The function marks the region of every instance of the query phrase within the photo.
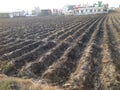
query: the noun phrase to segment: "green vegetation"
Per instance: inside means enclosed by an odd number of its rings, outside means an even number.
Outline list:
[[[10,71],[12,69],[14,69],[14,64],[10,62],[10,63],[7,64],[3,66],[2,67],[1,71],[4,73],[6,73]]]

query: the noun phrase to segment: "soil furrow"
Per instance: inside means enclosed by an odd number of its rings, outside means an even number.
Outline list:
[[[118,90],[120,89],[119,85],[120,87],[118,76],[119,78],[119,69],[118,71],[119,65],[120,65],[118,60],[120,59],[119,55],[120,57],[120,55],[117,54],[119,54],[115,46],[116,46],[114,40],[113,42],[114,38],[114,37],[112,33],[111,34],[111,29],[109,20],[110,18],[108,17],[107,21],[103,24],[105,25],[104,28],[104,34],[103,49],[103,56],[104,54],[102,61],[102,68],[101,77],[102,89],[105,90]]]
[[[78,40],[77,43],[72,46],[66,50],[66,51],[63,56],[64,57],[59,58],[61,59],[57,61],[59,62],[54,63],[53,65],[48,68],[48,70],[43,73],[42,78],[47,79],[48,79],[48,82],[56,83],[59,84],[65,82],[68,78],[71,72],[73,72],[76,66],[76,64],[79,57],[80,59],[80,57],[82,53],[82,52],[86,46],[86,45],[90,38],[92,34],[93,33],[96,26],[96,25],[100,19],[97,19],[99,20],[95,20],[97,21],[93,23],[92,24],[81,36]],[[61,67],[62,66],[64,67]]]
[[[1,57],[2,59],[7,60],[9,58],[10,59],[15,58],[21,56],[26,53],[27,53],[41,45],[42,45],[46,42],[40,41],[38,42],[34,42],[31,44],[26,45],[21,48],[17,49],[10,54],[5,56],[3,54]]]
[[[104,18],[101,20],[100,20],[98,24],[96,29],[91,37],[91,38],[86,48],[78,62],[77,68],[75,72],[72,75],[71,73],[70,80],[63,86],[68,90],[74,90],[72,89],[79,90],[101,90],[100,87],[101,89],[99,74],[100,76],[101,66],[101,56],[102,58],[101,52],[102,50],[100,46],[102,42],[103,32],[102,26]]]
[[[15,45],[3,48],[0,50],[0,55],[7,54],[5,53],[10,53],[19,48],[21,48],[26,45],[34,42],[35,41],[29,41],[31,40],[27,41],[26,41],[16,44]]]
[[[43,54],[49,50],[49,49],[54,47],[55,45],[56,47],[56,43],[54,42],[48,42],[43,45],[38,47],[34,50],[21,56],[16,58],[12,61],[12,65],[14,66],[14,70],[13,68],[12,71],[10,67],[6,72],[7,75],[12,75],[13,73],[13,75],[18,73],[19,69],[23,67],[21,66],[23,66],[28,62],[36,60],[38,57],[39,56]],[[10,61],[9,63],[11,63]]]
[[[86,25],[82,27],[73,34],[73,38],[69,38],[69,37],[65,39],[65,42],[64,41],[60,43],[61,44],[57,46],[51,50],[46,54],[42,57],[41,57],[39,61],[35,61],[37,62],[31,64],[31,65],[28,66],[30,67],[26,67],[28,68],[23,71],[27,71],[25,70],[29,71],[30,70],[31,71],[35,74],[39,76],[42,74],[42,73],[46,68],[47,67],[57,60],[62,56],[64,52],[68,47],[69,46],[71,46],[69,45],[75,42],[75,40],[72,40],[78,38],[79,36],[80,38],[80,36],[84,30],[82,30],[86,28],[85,27]],[[68,43],[65,43],[66,41]],[[89,26],[88,24],[87,26]],[[69,42],[70,41],[72,42]]]

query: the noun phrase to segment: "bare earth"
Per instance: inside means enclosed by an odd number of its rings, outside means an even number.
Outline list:
[[[4,19],[0,19],[0,73],[3,74],[14,77],[25,78],[40,81],[43,83],[45,82],[53,86],[56,86],[64,90],[120,90],[120,15],[116,13],[110,14],[93,15],[79,16],[58,16],[40,17],[24,18]],[[40,89],[34,89],[37,90],[42,90]]]

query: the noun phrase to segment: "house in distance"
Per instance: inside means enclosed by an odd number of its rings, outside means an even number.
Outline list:
[[[64,7],[63,11],[64,15],[81,15],[94,14],[107,13],[108,13],[108,4],[102,4],[102,1],[98,1],[98,3],[94,3],[93,5],[84,4],[86,5],[68,5]]]

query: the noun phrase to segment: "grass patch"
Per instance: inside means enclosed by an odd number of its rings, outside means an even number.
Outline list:
[[[6,74],[8,72],[12,69],[14,69],[14,64],[12,63],[9,63],[5,64],[3,67],[2,65],[1,71]]]
[[[19,90],[19,88],[16,81],[11,78],[3,81],[0,81],[0,90],[8,90],[12,89],[15,90]]]
[[[8,77],[4,75],[1,75],[0,73],[0,90],[61,90],[57,87],[56,87],[46,84],[42,84],[33,82],[31,79],[23,79],[12,77]]]

